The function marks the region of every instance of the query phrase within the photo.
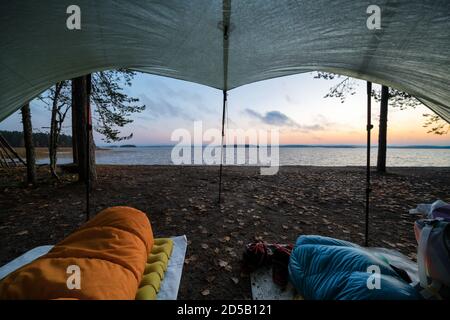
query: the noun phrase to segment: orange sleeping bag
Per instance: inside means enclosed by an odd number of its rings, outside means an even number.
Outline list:
[[[0,282],[0,299],[134,299],[145,268],[147,258],[153,246],[154,240],[150,223],[146,215],[141,211],[128,207],[112,207],[102,211],[76,231],[58,244],[47,254],[15,271]],[[74,272],[74,268],[80,270]]]

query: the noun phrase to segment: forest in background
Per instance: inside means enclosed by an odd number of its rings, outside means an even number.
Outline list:
[[[24,147],[24,141],[23,132],[17,131],[1,131],[0,129],[0,134],[5,138],[12,147]],[[33,133],[33,140],[36,147],[49,147],[49,133]],[[58,146],[63,147],[72,147],[72,137],[64,134],[60,134],[58,140]]]

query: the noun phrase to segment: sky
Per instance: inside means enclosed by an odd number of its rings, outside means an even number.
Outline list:
[[[263,81],[247,85],[231,90],[228,95],[227,129],[280,129],[280,144],[308,144],[321,145],[340,144],[363,145],[366,141],[366,112],[365,81],[357,81],[356,94],[348,97],[343,104],[337,98],[324,98],[329,88],[340,79],[331,80],[315,79],[313,72]],[[141,103],[146,105],[146,110],[132,116],[133,122],[120,130],[125,136],[133,132],[133,139],[115,144],[156,145],[174,144],[178,141],[171,141],[171,136],[174,130],[182,128],[192,132],[195,121],[202,121],[204,129],[215,128],[220,129],[222,113],[222,92],[216,89],[184,81],[146,74],[138,73],[130,87],[125,88],[125,92],[140,99]],[[427,133],[428,129],[423,127],[424,119],[423,114],[432,112],[423,105],[415,109],[401,110],[390,106],[388,121],[388,145],[450,145],[450,135],[440,136]],[[31,103],[32,119],[34,132],[47,132],[50,120],[50,111],[39,101],[35,99]],[[0,130],[22,130],[20,114],[17,112],[0,123]],[[379,103],[373,102],[372,116],[374,127],[372,138],[376,145],[379,110]],[[106,146],[101,136],[97,132],[94,136],[97,145]],[[69,117],[65,123],[64,132],[70,134],[71,122]]]

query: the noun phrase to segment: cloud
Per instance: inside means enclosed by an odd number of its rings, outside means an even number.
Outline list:
[[[337,132],[337,131],[346,132],[350,129],[348,128],[354,128],[354,127],[353,123],[342,123],[331,121],[325,116],[321,114],[317,114],[314,118],[314,121],[324,128],[331,129]],[[359,129],[357,129],[353,132],[358,132]]]
[[[338,124],[334,122],[330,122],[324,115],[320,114],[319,114],[315,116],[314,120],[322,126],[325,127],[330,127],[335,126]]]
[[[285,99],[288,103],[297,105],[301,103],[290,95],[289,94],[285,94]]]
[[[177,101],[185,106],[190,105],[192,109],[196,109],[196,111],[203,113],[216,113],[220,108],[215,109],[211,108],[205,104],[204,97],[200,94],[191,90],[187,90],[176,84],[169,86],[162,82],[156,82],[151,84],[152,91],[156,96],[160,97],[166,100]],[[218,102],[219,106],[221,104]]]
[[[312,131],[320,131],[325,129],[322,125],[318,124],[313,124],[315,125],[302,125],[301,128],[305,130]]]
[[[159,96],[157,100],[149,97],[145,94],[141,94],[139,98],[140,98],[141,102],[146,105],[146,110],[145,112],[146,116],[141,115],[140,118],[149,118],[154,119],[166,117],[169,118],[183,118],[189,120],[194,121],[195,119],[192,114],[186,111],[186,109],[179,106],[173,103],[168,99],[164,97]]]
[[[262,122],[269,125],[282,126],[297,126],[297,123],[281,112],[277,111],[270,111],[266,113],[263,115],[251,109],[245,109],[244,111],[249,115],[254,118],[258,119]]]
[[[299,130],[304,132],[313,131],[319,131],[324,129],[322,125],[318,124],[308,125],[304,125],[300,124],[293,120],[283,113],[279,111],[270,111],[263,114],[247,108],[243,111],[251,117],[257,119],[263,123],[269,125],[281,127],[288,127]]]

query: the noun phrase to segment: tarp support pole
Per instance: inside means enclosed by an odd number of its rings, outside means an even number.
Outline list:
[[[219,195],[218,200],[220,205],[221,200],[222,184],[222,178],[223,164],[224,152],[224,148],[225,128],[224,130],[225,124],[226,105],[227,103],[227,91],[223,90],[223,102],[222,123],[222,129],[221,134],[222,136],[221,141],[221,145],[220,149],[221,151],[220,155],[221,159],[220,159],[219,180]]]
[[[367,82],[367,124],[366,128],[367,132],[367,146],[366,180],[366,192],[365,215],[365,246],[367,247],[369,244],[369,221],[370,203],[371,183],[370,160],[371,138],[371,130],[373,126],[371,122],[371,104],[372,86],[372,82]]]
[[[90,218],[90,153],[90,145],[89,147],[90,141],[90,131],[91,125],[88,120],[88,122],[86,126],[86,136],[87,134],[86,140],[87,144],[86,151],[87,155],[86,156],[86,166],[87,174],[85,179],[86,193],[86,220],[87,222]]]
[[[227,102],[227,94],[228,72],[228,62],[229,40],[230,25],[231,5],[231,0],[223,0],[222,12],[223,50],[223,92],[222,133],[221,146],[220,148],[221,152],[220,157],[221,155],[219,174],[219,192],[218,203],[221,204],[222,180],[224,144],[225,130],[224,131],[225,123],[225,118]]]

